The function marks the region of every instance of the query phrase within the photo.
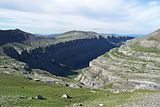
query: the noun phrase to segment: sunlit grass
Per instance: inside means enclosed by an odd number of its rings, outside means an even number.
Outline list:
[[[105,90],[95,90],[94,89],[95,93],[91,92],[91,89],[82,88],[78,89],[54,85],[48,85],[41,82],[37,82],[31,81],[28,80],[23,77],[16,76],[3,74],[0,74],[0,96],[5,96],[9,97],[7,100],[9,106],[22,106],[41,107],[58,107],[71,106],[75,103],[83,103],[84,105],[84,107],[87,106],[92,107],[93,105],[95,106],[99,103],[109,104],[110,106],[114,106],[114,105],[126,102],[133,94],[136,94],[136,92],[132,93],[127,92],[125,93],[121,93],[115,94]],[[29,99],[29,97],[34,97],[38,95],[42,95],[45,99],[43,100]],[[61,96],[65,93],[66,93],[73,98],[70,99],[62,99]],[[24,96],[24,98],[20,98],[20,96]]]

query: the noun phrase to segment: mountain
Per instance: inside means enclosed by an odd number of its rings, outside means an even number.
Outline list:
[[[48,34],[50,35],[42,34],[34,34],[34,35],[42,37],[54,37],[58,35],[60,34]]]
[[[91,87],[96,88],[105,87],[109,86],[112,89],[123,91],[125,90],[144,89],[149,89],[153,90],[160,89],[160,37],[160,30],[158,30],[154,32],[143,37],[137,38],[130,40],[129,40],[123,45],[119,48],[116,48],[112,49],[108,52],[101,56],[96,59],[92,60],[87,68],[83,69],[82,73],[76,78],[78,80],[85,85]]]
[[[76,70],[81,69],[88,66],[89,61],[93,60],[94,59],[108,51],[113,48],[122,45],[126,40],[134,38],[132,37],[114,37],[114,36],[107,38],[97,33],[93,32],[75,31],[71,31],[60,34],[54,37],[41,37],[16,29],[15,30],[11,30],[3,31],[0,32],[0,40],[4,40],[1,43],[0,50],[0,54],[3,55],[8,56],[18,61],[25,63],[28,67],[30,69],[38,69],[50,72],[51,73],[60,76],[64,76],[73,75],[77,73],[72,70]]]
[[[146,35],[142,34],[135,34],[129,33],[131,34],[119,33],[112,33],[108,34],[102,34],[108,36],[108,35],[117,36],[124,36],[137,37],[141,37]]]
[[[14,29],[16,30],[0,30],[0,45],[3,45],[7,43],[12,43],[16,42],[19,43],[23,43],[29,41],[31,41],[37,38],[33,35],[29,33],[26,33],[18,29]]]

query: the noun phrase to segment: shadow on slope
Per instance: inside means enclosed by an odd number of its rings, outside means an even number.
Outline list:
[[[87,39],[77,40],[61,43],[55,44],[57,45],[52,45],[45,47],[41,47],[31,50],[28,51],[26,50],[23,51],[19,54],[16,49],[12,47],[8,48],[5,48],[5,53],[9,56],[21,61],[27,63],[30,68],[33,69],[40,69],[48,71],[53,74],[60,76],[66,76],[78,74],[77,73],[72,71],[75,70],[80,69],[86,67],[87,67],[90,61],[105,53],[110,50],[110,49],[115,47],[116,46],[112,44],[107,41],[106,39],[102,38],[96,39],[98,38],[95,39]]]

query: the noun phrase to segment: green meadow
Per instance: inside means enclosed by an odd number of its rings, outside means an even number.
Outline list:
[[[120,104],[128,102],[131,97],[137,95],[139,94],[137,93],[149,93],[149,91],[141,91],[141,90],[133,92],[125,92],[116,94],[105,90],[92,90],[91,92],[91,89],[83,88],[76,89],[62,86],[45,84],[46,83],[32,81],[20,76],[16,76],[4,74],[0,74],[0,107],[11,107],[15,106],[22,107],[73,107],[73,104],[78,103],[82,103],[84,107],[96,107],[100,104],[103,103],[105,107],[111,107]],[[71,97],[73,98],[65,99],[61,98],[61,96],[66,93]],[[35,98],[37,95],[41,95],[45,98],[43,100],[39,100]]]

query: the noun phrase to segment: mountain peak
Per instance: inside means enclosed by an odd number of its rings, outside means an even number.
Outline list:
[[[84,31],[72,30],[73,31],[69,31],[61,34],[61,36],[64,35],[62,36],[66,35],[64,36],[73,35],[79,34],[84,35],[100,35],[98,33],[91,31]]]
[[[0,32],[18,32],[16,31],[25,32],[21,30],[16,28],[16,29],[3,30],[0,30]]]
[[[12,31],[14,31],[23,32],[25,32],[20,29],[17,28]]]
[[[155,40],[160,41],[160,29],[159,29],[155,31],[154,32],[149,34],[148,36],[147,34],[147,40]]]
[[[2,45],[8,43],[14,43],[12,42],[22,43],[29,40],[29,41],[35,38],[35,36],[29,33],[23,31],[19,29],[15,29],[13,30],[0,30],[0,45]]]
[[[56,37],[57,38],[69,39],[73,40],[78,39],[85,39],[98,38],[102,37],[103,39],[102,35],[99,34],[95,32],[87,31],[80,31],[74,30],[72,31],[66,32],[61,34]]]

